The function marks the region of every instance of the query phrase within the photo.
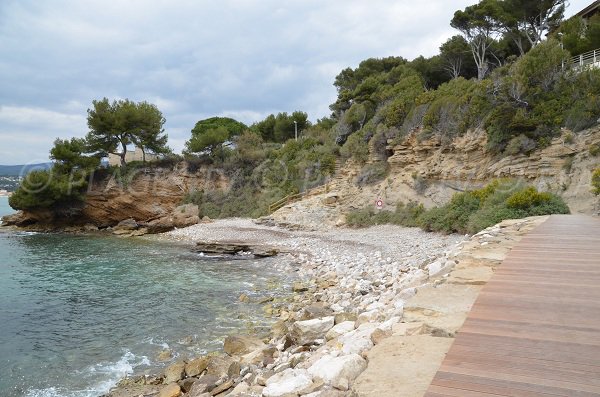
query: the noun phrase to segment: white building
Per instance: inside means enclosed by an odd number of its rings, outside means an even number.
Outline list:
[[[125,157],[126,164],[133,161],[144,161],[144,154],[142,150],[136,146],[132,148],[128,148]],[[116,154],[109,154],[108,159],[108,164],[111,166],[121,166],[121,157]],[[159,156],[155,154],[146,152],[145,155],[145,161],[150,162],[158,160]]]

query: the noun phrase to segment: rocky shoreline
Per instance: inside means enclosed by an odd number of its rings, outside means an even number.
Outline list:
[[[154,375],[134,375],[124,379],[104,397],[199,397],[220,396],[243,397],[283,397],[300,396],[319,397],[422,396],[427,388],[482,287],[512,247],[525,233],[544,221],[546,216],[502,222],[471,237],[428,233],[415,229],[387,225],[357,230],[340,228],[327,231],[293,231],[242,219],[230,219],[195,225],[141,238],[175,243],[197,252],[242,255],[253,254],[257,257],[280,255],[272,269],[297,279],[287,298],[265,296],[260,302],[265,315],[274,319],[269,335],[230,335],[224,340],[223,350],[202,356],[171,361],[168,351],[161,360],[170,363],[162,373]],[[239,298],[241,302],[250,301],[243,293]]]
[[[265,245],[285,253],[275,267],[286,274],[295,273],[297,277],[290,299],[264,302],[264,312],[276,319],[269,336],[263,339],[246,335],[232,335],[225,339],[222,352],[171,364],[161,375],[132,377],[124,380],[106,396],[112,397],[157,396],[161,397],[256,396],[274,397],[287,396],[331,397],[360,395],[354,389],[355,380],[369,367],[368,351],[392,335],[430,332],[422,321],[407,322],[404,313],[406,303],[425,286],[438,284],[443,281],[432,279],[448,273],[456,264],[455,259],[466,238],[457,235],[447,236],[393,226],[380,226],[363,230],[337,229],[330,232],[293,231],[255,224],[248,220],[233,219],[189,227],[150,237],[174,242],[197,243],[212,247],[222,244],[229,247],[232,237],[251,246]]]

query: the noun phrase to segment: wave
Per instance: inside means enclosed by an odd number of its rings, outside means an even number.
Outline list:
[[[96,364],[85,369],[80,374],[82,378],[92,378],[96,381],[85,389],[77,390],[69,390],[59,387],[51,387],[43,389],[31,389],[24,395],[27,397],[95,397],[109,392],[109,390],[115,386],[119,380],[133,373],[136,367],[152,365],[150,361],[145,355],[139,357],[127,350],[117,362],[103,364],[103,363]]]

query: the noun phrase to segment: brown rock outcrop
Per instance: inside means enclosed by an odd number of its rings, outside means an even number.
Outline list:
[[[120,178],[117,174],[103,176],[97,175],[87,192],[85,202],[80,204],[51,210],[20,212],[5,218],[4,225],[27,226],[39,229],[51,229],[75,226],[93,225],[100,228],[113,227],[123,220],[132,219],[139,225],[129,231],[144,229],[144,233],[156,233],[168,231],[176,227],[183,227],[200,222],[198,207],[190,204],[181,206],[183,199],[188,192],[204,190],[216,190],[228,188],[228,179],[223,173],[204,167],[193,173],[188,171],[186,163],[182,162],[174,168],[141,168]]]

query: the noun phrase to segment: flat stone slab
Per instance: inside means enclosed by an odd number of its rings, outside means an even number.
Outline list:
[[[436,287],[430,286],[419,288],[417,294],[406,302],[404,308],[404,317],[407,322],[423,322],[428,328],[441,330],[448,334],[453,334],[461,327],[477,296],[482,286],[474,285],[443,284]]]
[[[256,257],[270,257],[278,254],[279,250],[273,247],[248,244],[241,242],[197,242],[193,251],[211,254],[230,255],[234,255],[244,253],[250,253]]]
[[[453,340],[452,338],[443,338],[426,335],[416,335],[414,336],[392,336],[383,340],[368,353],[369,364],[367,368],[356,380],[352,388],[359,397],[422,397],[430,384]]]

